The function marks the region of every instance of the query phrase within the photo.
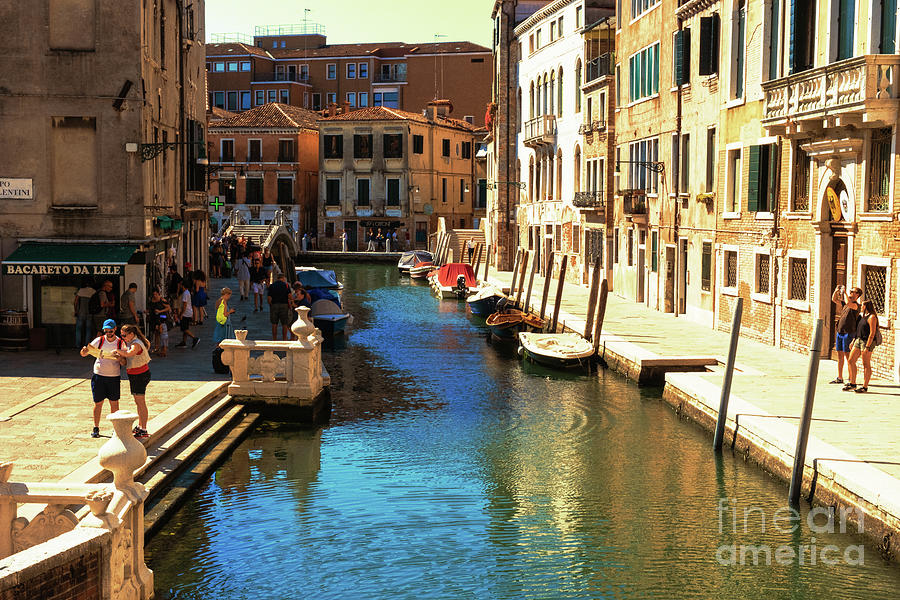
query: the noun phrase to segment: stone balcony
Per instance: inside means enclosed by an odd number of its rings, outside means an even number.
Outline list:
[[[765,93],[762,123],[770,135],[803,136],[829,129],[849,126],[860,127],[882,127],[896,123],[898,116],[900,81],[900,55],[867,55],[848,59],[761,84]]]
[[[523,142],[526,146],[534,148],[546,145],[552,145],[555,143],[557,130],[555,115],[543,115],[538,117],[531,119],[525,123]]]
[[[573,206],[583,209],[589,209],[601,211],[605,211],[606,205],[605,192],[601,191],[588,191],[586,192],[576,192],[573,199]]]

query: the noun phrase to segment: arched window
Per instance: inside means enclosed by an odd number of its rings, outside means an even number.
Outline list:
[[[559,69],[558,82],[557,81],[558,88],[557,115],[561,117],[563,113],[563,71],[561,66]]]
[[[522,109],[522,91],[519,87],[517,91],[516,118],[516,131],[519,132],[521,131],[524,125],[524,112]]]
[[[534,197],[535,181],[535,172],[534,155],[532,154],[529,158],[528,190],[528,201],[533,201]]]
[[[554,106],[555,96],[556,80],[556,76],[555,71],[551,71],[550,78],[549,110],[547,114],[555,114]]]
[[[563,163],[562,154],[562,149],[560,148],[557,153],[556,160],[556,169],[557,173],[556,180],[556,197],[558,200],[562,200],[562,167]]]
[[[575,109],[576,113],[581,112],[581,106],[582,94],[581,90],[582,72],[582,64],[580,58],[576,61],[575,74]]]
[[[548,114],[548,101],[549,81],[549,77],[545,74],[543,78],[543,91],[542,95],[543,99],[543,109],[541,114]]]
[[[541,175],[542,171],[542,155],[537,153],[537,158],[535,166],[535,182],[533,200],[540,200],[542,197],[542,179],[543,179]]]
[[[576,144],[574,152],[574,156],[573,160],[574,164],[574,192],[576,193],[582,191],[581,186],[581,174],[582,170],[581,163],[581,152],[580,147]]]
[[[529,109],[529,119],[533,119],[535,116],[535,86],[533,80],[530,85],[530,95],[529,102],[530,100]]]

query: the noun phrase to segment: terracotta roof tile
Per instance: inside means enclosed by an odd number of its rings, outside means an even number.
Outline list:
[[[239,55],[251,54],[264,57],[271,58],[271,56],[265,49],[250,45],[241,43],[222,43],[218,44],[208,44],[205,46],[206,52],[206,56],[216,56]]]
[[[213,122],[231,118],[237,115],[238,113],[233,112],[214,106],[208,112],[208,119]]]
[[[325,122],[340,121],[364,121],[387,120],[407,120],[425,124],[430,123],[427,117],[421,113],[414,113],[394,108],[380,107],[368,107],[321,119]],[[475,132],[482,129],[466,121],[439,115],[434,122],[439,125]]]
[[[447,42],[418,44],[398,42],[337,44],[316,48],[301,49],[274,49],[270,51],[272,56],[279,58],[362,56],[370,55],[381,58],[400,58],[407,55],[416,55],[440,53],[451,54],[469,52],[492,52],[489,48],[470,42]]]
[[[227,128],[282,128],[317,129],[317,121],[322,118],[319,114],[299,107],[278,103],[268,103],[238,114],[224,120],[210,123],[210,127]]]

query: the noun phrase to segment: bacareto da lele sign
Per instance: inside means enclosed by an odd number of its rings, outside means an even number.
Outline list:
[[[4,275],[75,275],[98,276],[121,276],[124,271],[123,265],[79,264],[9,264],[3,263],[3,271]]]

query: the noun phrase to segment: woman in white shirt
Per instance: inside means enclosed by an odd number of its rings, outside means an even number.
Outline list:
[[[149,348],[149,342],[137,325],[126,324],[121,327],[122,338],[127,345],[126,349],[116,350],[117,355],[126,359],[126,370],[129,380],[130,390],[133,396],[137,409],[139,425],[132,431],[137,439],[150,437],[147,431],[148,411],[145,399],[146,390],[151,378],[149,366],[150,359]]]

